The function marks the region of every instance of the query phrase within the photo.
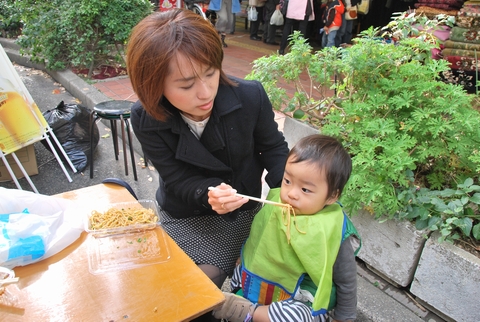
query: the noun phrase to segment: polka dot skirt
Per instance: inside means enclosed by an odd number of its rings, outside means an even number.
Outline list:
[[[260,209],[262,204],[259,204],[255,209],[240,212],[236,220],[232,222],[227,222],[220,216],[214,216],[210,215],[202,216],[195,216],[178,219],[172,217],[165,212],[162,220],[162,224],[165,230],[184,252],[197,264],[208,264],[216,266],[225,271],[228,275],[232,274],[236,262],[240,255],[240,250],[242,246],[249,234],[251,224],[255,215]]]

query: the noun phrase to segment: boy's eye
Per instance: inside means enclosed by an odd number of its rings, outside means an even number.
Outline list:
[[[306,188],[302,188],[302,191],[305,193],[309,193],[312,191]]]
[[[285,185],[286,184],[290,184],[290,181],[286,178],[284,178]]]

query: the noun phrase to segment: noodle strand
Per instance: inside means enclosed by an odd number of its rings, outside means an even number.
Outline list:
[[[90,218],[90,225],[92,230],[105,229],[111,228],[124,227],[137,224],[143,224],[156,223],[158,220],[158,215],[157,217],[152,209],[140,208],[124,208],[120,209],[114,208],[110,208],[104,213],[96,211],[92,211],[92,214]]]

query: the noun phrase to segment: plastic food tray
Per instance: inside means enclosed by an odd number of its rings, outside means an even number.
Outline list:
[[[95,211],[104,212],[111,208],[125,209],[126,208],[143,208],[152,209],[154,213],[158,218],[157,223],[142,224],[138,224],[122,227],[103,229],[91,229],[90,222],[91,212],[85,216],[84,228],[88,234],[87,238],[89,271],[95,275],[113,271],[131,269],[142,266],[161,263],[167,261],[170,257],[169,250],[166,242],[164,229],[154,229],[161,226],[163,212],[160,208],[155,200],[139,200],[137,201],[110,204],[100,209],[95,209]]]
[[[161,263],[168,260],[170,256],[163,229],[155,229],[151,230],[146,230],[139,232],[132,232],[123,234],[109,235],[105,235],[101,237],[96,237],[90,233],[87,239],[89,270],[92,274],[96,275],[113,271],[124,270],[136,268],[141,266]]]
[[[154,200],[136,200],[138,201],[115,203],[107,205],[103,208],[94,210],[100,212],[105,212],[111,208],[123,209],[130,208],[141,208],[152,209],[154,213],[158,218],[158,222],[154,223],[142,224],[138,224],[122,227],[103,229],[91,229],[90,218],[92,213],[87,214],[84,225],[87,232],[99,237],[105,235],[121,234],[125,233],[136,232],[141,232],[141,231],[154,229],[161,221],[161,214],[163,214],[159,207],[157,202]]]

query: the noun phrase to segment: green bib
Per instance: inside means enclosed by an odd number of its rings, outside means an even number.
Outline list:
[[[242,288],[245,297],[256,303],[267,304],[272,301],[285,299],[293,296],[305,276],[308,275],[317,287],[312,306],[315,315],[325,313],[329,305],[333,280],[333,268],[343,237],[344,216],[341,206],[337,204],[329,205],[314,215],[300,215],[288,217],[282,211],[282,207],[265,204],[253,221],[250,234],[242,250],[242,263],[244,271],[242,273]],[[280,188],[270,190],[268,199],[273,201],[280,202]],[[290,235],[290,240],[286,237]]]

